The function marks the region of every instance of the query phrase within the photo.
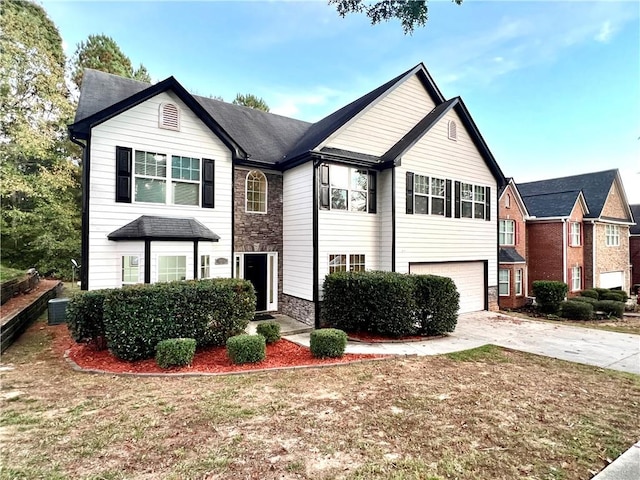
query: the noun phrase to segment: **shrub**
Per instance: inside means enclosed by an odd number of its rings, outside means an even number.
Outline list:
[[[244,334],[235,336],[229,338],[226,343],[227,354],[234,364],[255,363],[262,361],[266,358],[266,344],[265,337],[261,335],[253,335]]]
[[[611,300],[599,300],[594,306],[594,310],[602,312],[610,316],[614,316],[622,319],[624,312],[624,304],[625,303]]]
[[[592,289],[587,289],[589,290],[583,290],[579,292],[579,295],[583,297],[587,297],[597,299],[595,300],[599,299],[599,295],[597,291]]]
[[[596,287],[595,287],[592,289],[598,293],[598,298],[601,299],[600,297],[603,293],[608,292],[609,292],[609,289],[602,288]]]
[[[160,283],[149,285],[135,285],[112,290],[104,303],[104,316],[105,332],[109,348],[116,357],[125,360],[136,360],[154,357],[156,345],[163,340],[174,338],[194,338],[199,346],[215,345],[224,346],[229,337],[243,333],[255,312],[255,294],[252,284],[246,280],[232,279],[211,279],[195,281]]]
[[[310,335],[310,349],[313,357],[318,358],[328,358],[343,357],[347,342],[347,336],[345,332],[338,329],[326,328],[312,331]]]
[[[276,341],[280,340],[281,336],[280,331],[280,326],[277,322],[273,321],[266,321],[268,322],[259,323],[256,328],[256,332],[264,337],[267,344],[275,343]]]
[[[562,302],[560,306],[560,316],[568,319],[579,320],[588,320],[592,318],[594,308],[592,304],[586,302],[580,301],[575,301],[571,300],[571,301]]]
[[[581,296],[575,296],[577,297],[572,297],[568,300],[570,301],[574,301],[588,303],[592,305],[593,305],[598,301],[596,298]]]
[[[627,302],[628,297],[625,291],[619,290],[610,290],[604,292],[599,296],[600,300],[611,300],[616,301]]]
[[[439,335],[454,331],[456,326],[459,307],[459,294],[451,278],[432,275],[410,275],[414,285],[414,291],[416,307],[416,316],[419,323],[419,333],[430,335]]]
[[[70,300],[67,307],[66,314],[67,326],[73,339],[79,343],[91,342],[100,348],[106,348],[104,318],[104,303],[105,299],[112,290],[105,289],[80,292],[73,295]]]
[[[548,313],[557,313],[561,302],[564,300],[568,290],[567,284],[559,281],[543,281],[539,280],[533,282],[533,289],[537,304],[538,304],[541,311]]]
[[[155,359],[157,364],[162,368],[168,368],[172,366],[182,366],[192,364],[196,349],[196,340],[191,338],[175,338],[161,341],[156,345],[156,354]]]

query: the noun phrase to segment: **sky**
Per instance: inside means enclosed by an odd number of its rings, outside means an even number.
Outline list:
[[[490,1],[466,0],[459,6],[446,0],[429,2],[429,21],[410,35],[404,35],[398,20],[372,26],[364,15],[352,14],[343,19],[327,1],[298,1],[108,2],[49,0],[40,2],[60,31],[68,57],[91,33],[111,36],[135,65],[144,64],[155,82],[172,75],[190,92],[204,96],[215,95],[232,102],[237,93],[251,93],[263,98],[274,113],[315,122],[422,61],[446,98],[461,96],[505,175],[521,182],[619,168],[630,203],[640,203],[640,5],[634,1]]]

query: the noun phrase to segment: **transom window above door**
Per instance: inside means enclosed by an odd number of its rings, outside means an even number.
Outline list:
[[[255,170],[248,172],[246,179],[246,186],[245,190],[246,196],[246,212],[267,213],[267,181],[266,176],[262,172]]]

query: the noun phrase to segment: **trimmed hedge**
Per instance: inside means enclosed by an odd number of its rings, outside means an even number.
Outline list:
[[[224,346],[228,338],[243,333],[255,312],[255,295],[253,287],[249,281],[236,279],[206,279],[208,280],[183,281],[130,286],[112,290],[104,301],[104,318],[105,332],[109,348],[116,357],[125,360],[136,360],[154,357],[156,346],[160,341],[173,338],[194,338],[199,346],[215,345]]]
[[[579,292],[579,295],[583,297],[587,297],[595,299],[599,299],[599,295],[597,291],[592,289],[587,289],[589,290],[583,290]]]
[[[196,349],[196,340],[191,338],[177,338],[164,340],[158,343],[156,347],[156,352],[155,359],[157,364],[162,368],[168,368],[172,366],[183,366],[192,364]]]
[[[281,337],[280,328],[280,324],[274,321],[268,321],[263,323],[259,323],[256,328],[256,333],[263,336],[267,344],[271,344],[277,342]]]
[[[536,302],[539,306],[540,310],[546,313],[557,313],[561,303],[564,299],[568,291],[568,287],[566,283],[557,281],[546,281],[538,280],[533,282],[533,291],[536,298]]]
[[[80,292],[75,294],[71,297],[67,306],[66,315],[67,326],[72,337],[76,342],[81,343],[92,342],[99,346],[104,346],[106,349],[105,337],[104,314],[104,301],[112,290],[105,289]]]
[[[624,313],[624,309],[625,303],[611,300],[599,300],[594,306],[594,310],[603,312],[609,316],[614,316],[618,318],[622,318]]]
[[[330,328],[313,330],[310,335],[310,350],[313,357],[318,358],[334,358],[343,356],[346,348],[347,340],[347,334],[342,330]]]
[[[627,297],[626,293],[620,290],[611,290],[602,293],[599,298],[601,300],[610,300],[615,301],[626,302],[627,298]]]
[[[581,296],[575,296],[577,297],[572,297],[568,300],[571,301],[584,302],[593,305],[598,301],[596,298]]]
[[[454,331],[456,326],[459,307],[459,294],[455,284],[451,278],[432,275],[414,275],[410,277],[414,283],[417,315],[419,323],[419,333],[429,335],[440,335]]]
[[[266,358],[266,344],[265,337],[261,335],[253,335],[244,334],[235,336],[229,338],[226,343],[227,354],[234,364],[255,363],[262,361]]]
[[[575,301],[570,301],[562,302],[560,306],[560,316],[568,319],[579,320],[588,320],[592,318],[594,309],[593,305],[587,302]]]

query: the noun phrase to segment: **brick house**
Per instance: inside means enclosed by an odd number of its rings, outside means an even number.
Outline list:
[[[125,284],[216,277],[248,278],[256,287],[258,311],[282,312],[304,322],[318,326],[324,276],[334,271],[383,270],[400,272],[445,274],[453,279],[461,293],[461,312],[497,308],[498,277],[498,191],[505,183],[504,176],[460,97],[445,99],[425,67],[421,63],[314,124],[190,94],[173,76],[153,85],[92,70],[85,72],[75,120],[69,128],[71,139],[83,147],[82,289],[115,288]]]
[[[630,253],[630,258],[632,273],[631,285],[632,289],[637,288],[634,286],[640,286],[640,223],[637,223],[630,227],[629,249]],[[634,221],[637,222],[640,220],[640,204],[630,205]]]
[[[608,288],[619,288],[629,291],[631,281],[629,253],[629,227],[634,223],[618,169],[605,171],[518,184],[519,191],[530,215],[527,223],[529,286],[536,280],[559,280],[568,283],[570,296],[581,290],[595,287]]]

